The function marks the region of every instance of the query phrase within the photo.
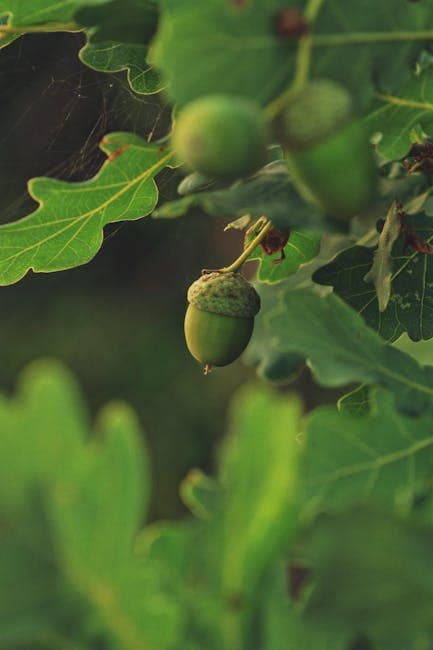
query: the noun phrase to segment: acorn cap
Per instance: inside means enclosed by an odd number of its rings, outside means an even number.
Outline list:
[[[354,116],[352,98],[349,92],[337,82],[326,79],[317,79],[310,82],[299,92],[287,106],[281,116],[281,126],[284,142],[291,150],[300,150],[309,148],[324,141],[343,128]]]
[[[208,274],[204,274],[190,286],[187,294],[188,302],[201,310],[217,314],[241,318],[253,318],[258,312],[260,308],[260,297],[252,285],[239,273],[224,273],[214,272]]]

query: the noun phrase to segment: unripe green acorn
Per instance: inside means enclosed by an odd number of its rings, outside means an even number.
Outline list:
[[[224,180],[231,180],[250,175],[266,162],[267,128],[260,109],[253,103],[243,98],[220,95],[210,95],[198,99],[186,106],[180,114],[175,124],[172,141],[174,149],[180,160],[192,170],[207,176]]]
[[[188,299],[189,305],[186,312],[184,326],[186,343],[189,350],[194,357],[208,368],[215,366],[224,366],[229,364],[239,357],[246,347],[252,335],[254,324],[254,318],[260,308],[260,297],[250,283],[238,273],[225,273],[213,272],[202,276],[191,285],[188,291]]]
[[[350,218],[366,208],[374,199],[378,177],[375,163],[367,132],[362,121],[355,117],[351,97],[347,90],[335,82],[324,79],[318,79],[307,84],[286,108],[280,118],[279,128],[282,142],[288,151],[288,165],[293,174],[293,179],[299,190],[307,198],[317,203],[332,216],[339,218]]]

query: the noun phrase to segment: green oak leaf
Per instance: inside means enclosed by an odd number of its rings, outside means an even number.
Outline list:
[[[277,228],[283,231],[289,228],[315,228],[319,230],[322,223],[320,209],[305,203],[295,190],[289,178],[285,164],[279,162],[270,164],[253,177],[239,182],[228,188],[211,191],[204,191],[189,195],[175,201],[168,202],[158,208],[152,215],[157,218],[174,218],[182,216],[194,207],[199,207],[207,213],[214,216],[241,217],[247,214],[253,217],[267,216]]]
[[[252,219],[250,215],[244,215],[227,224],[224,229],[225,232],[232,230],[237,230],[242,231],[247,229],[251,225]]]
[[[18,38],[19,38],[19,35],[15,34],[13,34],[5,35],[4,32],[1,36],[0,43],[0,49],[1,49],[5,47],[14,41]],[[9,16],[6,14],[2,15],[0,15],[0,25],[6,25],[8,24]]]
[[[304,365],[304,360],[298,354],[281,350],[276,343],[269,328],[268,321],[269,317],[276,305],[278,305],[285,291],[313,286],[311,276],[323,263],[333,258],[337,252],[346,247],[351,238],[343,235],[335,235],[324,233],[321,239],[319,255],[308,263],[303,265],[292,275],[288,277],[281,283],[262,283],[256,286],[261,298],[261,309],[255,320],[253,336],[243,356],[243,360],[249,365],[255,367],[259,377],[267,381],[284,384],[293,380],[300,372]]]
[[[296,42],[278,38],[274,30],[276,14],[288,5],[284,0],[276,0],[271,3],[261,0],[254,2],[239,3],[222,0],[208,0],[201,2],[194,0],[164,0],[159,31],[156,39],[153,59],[168,83],[167,92],[177,104],[182,105],[201,95],[213,93],[232,93],[247,96],[265,104],[289,85],[293,68],[290,61],[296,49]]]
[[[149,44],[156,30],[158,13],[156,3],[151,0],[65,0],[58,2],[51,0],[0,0],[0,14],[4,13],[4,18],[10,17],[7,23],[16,27],[33,26],[46,23],[53,23],[53,30],[74,31],[86,29],[87,43],[80,51],[79,56],[83,63],[98,71],[112,73],[126,70],[129,85],[136,93],[149,94],[158,92],[162,88],[160,76],[147,61]],[[9,36],[0,41],[0,47],[5,46],[20,35]]]
[[[411,356],[419,363],[422,365],[433,365],[433,342],[431,339],[422,341],[417,341],[415,342],[410,339],[407,334],[403,334],[393,345],[402,351]]]
[[[364,415],[370,413],[370,389],[367,385],[362,385],[343,396],[338,402],[338,407],[340,411],[359,415]]]
[[[268,331],[281,352],[297,353],[307,359],[320,384],[335,387],[353,383],[381,384],[393,392],[398,409],[414,415],[433,406],[433,374],[430,368],[422,367],[411,357],[384,342],[382,338],[367,326],[359,315],[334,294],[321,297],[312,290],[298,290],[285,292],[279,307],[270,315]]]
[[[75,13],[75,19],[80,26],[86,27],[87,31],[88,42],[80,51],[79,56],[83,63],[96,70],[110,73],[126,70],[129,85],[135,92],[143,94],[150,94],[158,92],[161,88],[161,80],[159,75],[147,61],[149,43],[153,37],[156,30],[158,16],[157,5],[151,0],[113,0],[108,4],[84,7]]]
[[[96,42],[90,37],[88,42],[80,51],[79,56],[82,62],[92,69],[102,72],[111,73],[127,70],[127,80],[132,90],[137,93],[144,94],[153,94],[160,91],[162,87],[160,76],[147,61],[148,48],[144,45],[109,41],[105,42]]]
[[[349,88],[362,112],[369,106],[374,91],[386,94],[398,89],[411,78],[411,71],[418,56],[428,45],[432,37],[431,28],[433,13],[433,0],[418,2],[400,2],[400,0],[389,0],[385,3],[379,3],[374,0],[365,0],[361,3],[351,2],[344,0],[332,0],[323,3],[314,27],[313,40],[313,72],[317,75],[333,78]]]
[[[369,501],[393,508],[410,508],[416,495],[422,492],[429,482],[433,465],[432,413],[417,417],[406,417],[394,409],[393,396],[381,388],[369,395],[369,412],[362,415],[346,408],[339,411],[333,407],[319,408],[310,415],[306,431],[303,461],[300,470],[302,498],[327,511],[339,509],[358,502]]]
[[[194,0],[164,0],[161,25],[156,41],[154,59],[169,84],[168,92],[175,102],[182,105],[202,95],[213,93],[241,94],[265,105],[288,88],[294,73],[298,39],[280,35],[278,27],[278,14],[289,7],[284,0],[247,2],[230,2],[226,0],[208,0],[205,4]],[[382,90],[398,88],[409,75],[412,62],[431,39],[431,22],[433,15],[433,4],[431,0],[415,3],[387,0],[386,5],[375,0],[364,0],[362,5],[341,0],[321,3],[311,32],[313,75],[333,78],[347,85],[363,107],[370,101],[374,77]],[[290,3],[290,9],[311,10],[307,0],[299,0]]]
[[[329,515],[319,518],[304,539],[304,552],[309,561],[314,582],[306,607],[306,617],[311,627],[322,625],[329,631],[345,630],[366,637],[372,642],[354,647],[388,650],[413,650],[430,647],[433,633],[433,564],[431,554],[433,539],[432,528],[372,507],[360,506],[338,515]]]
[[[414,137],[418,127],[422,127],[423,131],[429,135],[433,135],[433,68],[428,68],[418,76],[414,77],[402,88],[394,94],[376,93],[371,111],[365,118],[365,122],[371,133],[381,132],[381,137],[376,146],[379,153],[389,160],[399,160],[409,152],[411,145],[419,139]]]
[[[374,257],[374,249],[358,246],[354,246],[340,253],[334,260],[314,273],[313,279],[317,284],[333,286],[335,292],[357,312],[362,315],[366,323],[376,331],[386,340],[396,340],[404,331],[396,313],[396,304],[392,299],[389,303],[387,308],[383,313],[379,310],[376,291],[374,285],[365,281],[365,276],[371,269]]]
[[[366,282],[365,277],[372,267],[374,260],[374,249],[357,246],[348,249],[339,254],[333,261],[315,272],[312,280],[323,285],[331,285],[339,296],[363,316],[367,324],[378,332],[387,340],[396,340],[405,330],[413,341],[433,338],[433,257],[429,254],[415,251],[412,246],[408,246],[404,234],[395,243],[392,250],[392,266],[391,293],[388,306],[382,313],[379,309],[376,291],[373,284]],[[428,244],[433,241],[433,220],[420,214],[405,218],[405,223],[416,235],[420,240]]]
[[[259,260],[259,266],[257,280],[262,283],[277,283],[283,280],[297,271],[301,265],[305,264],[316,257],[319,252],[320,246],[320,236],[309,232],[293,231],[290,234],[289,239],[283,250],[271,255],[265,253],[259,244],[251,254],[248,260]],[[254,237],[254,232],[246,237],[246,246],[250,243]]]
[[[256,287],[260,293],[261,303],[261,310],[255,318],[253,336],[242,358],[247,365],[255,367],[258,377],[273,383],[288,383],[296,377],[304,365],[304,360],[300,356],[293,353],[282,352],[275,344],[266,327],[269,311],[278,303],[283,285],[262,284]]]
[[[213,179],[203,175],[197,172],[193,172],[188,175],[182,179],[177,188],[177,191],[180,196],[184,196],[198,192],[203,190],[207,190],[216,184],[216,181]]]
[[[0,285],[11,284],[18,281],[30,270],[37,272],[59,271],[86,263],[94,257],[103,242],[103,227],[109,223],[142,218],[150,213],[156,205],[158,193],[154,178],[170,161],[171,153],[162,146],[148,144],[136,135],[125,133],[114,133],[104,137],[100,147],[109,156],[97,174],[89,181],[73,183],[47,178],[37,178],[29,181],[29,193],[40,205],[38,209],[26,217],[0,227]]]
[[[102,3],[94,4],[81,0],[82,7],[75,12],[74,16],[79,25],[88,29],[92,29],[92,43],[111,41],[126,44],[126,43],[148,45],[156,31],[158,19],[158,10],[157,3],[153,0],[112,0]]]
[[[0,14],[8,14],[10,18],[9,23],[16,27],[54,22],[65,23],[73,20],[75,13],[80,7],[87,6],[94,6],[106,4],[112,0],[4,0],[0,0]]]

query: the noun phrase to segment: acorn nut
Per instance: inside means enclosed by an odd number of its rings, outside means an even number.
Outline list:
[[[208,95],[197,99],[186,106],[180,113],[175,123],[172,140],[174,149],[180,160],[190,169],[208,177],[224,180],[233,180],[250,175],[266,162],[267,128],[260,108],[253,102],[241,97],[225,95]]]
[[[190,286],[187,297],[189,304],[186,312],[184,327],[186,343],[191,354],[209,370],[213,366],[224,366],[229,364],[239,357],[246,347],[252,335],[254,324],[254,318],[260,308],[260,297],[251,284],[239,273],[225,273],[214,272],[203,275]]]
[[[288,166],[293,175],[293,181],[305,198],[320,205],[324,211],[332,216],[342,219],[350,218],[366,208],[374,198],[376,191],[378,176],[368,133],[363,122],[355,114],[350,93],[340,84],[328,79],[317,79],[308,83],[288,105],[279,117],[278,125],[281,141],[287,150]]]

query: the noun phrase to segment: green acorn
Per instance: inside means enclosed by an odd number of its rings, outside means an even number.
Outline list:
[[[225,273],[214,272],[203,275],[190,286],[187,297],[189,304],[186,312],[184,325],[186,344],[191,354],[200,362],[205,365],[206,372],[213,366],[224,366],[229,364],[239,357],[246,347],[252,335],[254,324],[254,318],[260,308],[260,298],[253,286],[239,273]]]
[[[178,156],[190,169],[206,176],[223,180],[232,180],[253,174],[266,160],[267,129],[260,109],[254,103],[243,98],[221,95],[209,95],[198,99],[186,106],[179,115],[175,124],[172,141],[174,149]]]
[[[355,116],[351,97],[347,90],[336,82],[324,79],[317,79],[307,84],[285,109],[279,119],[279,128],[281,139],[288,152],[288,165],[293,174],[293,179],[299,190],[308,199],[319,204],[324,211],[337,218],[349,218],[359,213],[371,203],[375,196],[378,178],[374,157],[369,141],[369,136],[362,121]]]

